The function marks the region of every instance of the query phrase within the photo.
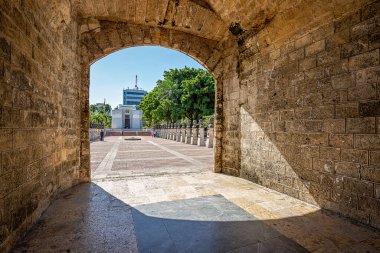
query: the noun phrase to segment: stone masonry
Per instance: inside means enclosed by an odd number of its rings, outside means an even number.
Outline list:
[[[232,115],[225,117],[225,136],[231,136],[235,141],[223,149],[234,147],[239,153],[241,167],[226,166],[229,171],[260,184],[324,208],[332,210],[374,227],[380,228],[380,127],[380,68],[379,64],[380,30],[379,1],[353,9],[338,18],[333,6],[328,6],[332,12],[322,11],[323,24],[319,19],[310,20],[308,8],[318,11],[318,1],[307,7],[302,4],[291,11],[298,14],[292,19],[290,27],[281,25],[275,19],[254,37],[247,37],[243,34],[238,36],[242,41],[239,50],[239,86],[234,93],[234,86],[227,87],[224,91],[224,113]],[[232,162],[229,152],[225,152],[226,158]],[[230,138],[224,138],[227,142],[231,142]],[[233,116],[234,120],[226,120]]]
[[[79,172],[80,164],[80,100],[81,95],[79,77],[80,69],[77,38],[78,34],[78,24],[74,13],[70,13],[70,1],[21,1],[5,0],[0,2],[0,153],[1,157],[0,168],[0,252],[6,251],[38,218],[56,194],[80,182]]]
[[[119,49],[135,46],[156,45],[178,50],[196,59],[212,73],[216,81],[216,104],[214,156],[214,171],[242,177],[267,187],[320,206],[375,228],[380,229],[380,116],[379,51],[380,1],[366,0],[299,0],[295,1],[199,0],[0,0],[0,252],[7,252],[38,218],[58,193],[78,183],[90,181],[89,102],[89,65]]]

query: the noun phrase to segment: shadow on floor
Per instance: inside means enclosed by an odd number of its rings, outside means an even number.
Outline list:
[[[220,195],[213,195],[181,200],[162,202],[137,206],[132,211],[137,239],[140,252],[308,252],[303,248],[263,222],[258,220],[254,217]]]
[[[153,252],[242,252],[309,252],[305,248],[288,238],[266,223],[257,219],[220,195],[207,196],[181,200],[160,202],[132,207],[105,191],[94,183],[80,185],[62,193],[58,199],[48,208],[39,221],[16,247],[13,252]]]

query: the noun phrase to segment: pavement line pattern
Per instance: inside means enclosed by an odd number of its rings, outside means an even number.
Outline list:
[[[191,163],[198,166],[202,166],[204,165],[203,163],[192,158],[188,156],[184,155],[180,153],[165,147],[159,144],[152,141],[147,141],[150,143],[174,155]]]
[[[211,158],[214,156],[212,155],[192,155],[192,157],[197,158]]]
[[[99,165],[97,169],[93,174],[94,177],[97,177],[111,173],[113,163],[117,154],[119,146],[121,142],[119,141],[118,141],[114,143],[111,149]],[[121,138],[122,137],[118,138],[121,139]]]
[[[114,161],[147,161],[164,160],[175,160],[179,158],[173,157],[160,157],[158,158],[130,158],[126,159],[124,158],[114,159]]]
[[[147,150],[143,149],[145,150],[120,150],[117,152],[122,153],[138,153],[153,152],[162,152],[162,150]]]

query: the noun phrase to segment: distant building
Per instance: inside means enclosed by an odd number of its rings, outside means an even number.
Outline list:
[[[112,128],[117,129],[139,129],[143,128],[144,124],[142,120],[142,111],[137,109],[136,108],[135,106],[131,106],[119,105],[118,109],[113,110],[112,113]]]
[[[124,89],[123,92],[123,105],[130,106],[137,106],[145,95],[146,95],[147,92],[141,89],[137,89],[139,88],[137,87],[134,89]]]
[[[132,89],[128,88],[123,90],[123,104],[119,105],[117,109],[112,110],[112,129],[139,129],[143,128],[145,124],[142,119],[142,111],[137,109],[136,107],[147,93],[147,91],[140,89],[137,85],[137,76],[136,79],[136,83],[135,88]]]

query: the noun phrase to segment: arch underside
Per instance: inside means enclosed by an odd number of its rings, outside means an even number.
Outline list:
[[[218,48],[218,41],[203,38],[180,31],[168,29],[161,27],[153,27],[145,25],[139,25],[122,22],[98,21],[96,27],[89,31],[82,33],[81,46],[81,53],[83,61],[90,64],[111,53],[124,48],[139,46],[160,46],[179,51],[193,58],[205,67],[212,73],[222,56]]]
[[[88,120],[89,111],[88,107],[89,95],[89,66],[96,61],[114,52],[125,48],[139,46],[159,46],[179,51],[187,55],[202,64],[214,77],[216,81],[215,108],[215,156],[214,171],[218,172],[222,172],[221,163],[222,150],[221,148],[223,101],[222,61],[223,53],[219,50],[220,42],[214,40],[201,37],[181,31],[169,29],[162,27],[153,27],[148,25],[132,24],[125,22],[116,22],[101,20],[91,20],[91,23],[87,23],[83,25],[85,30],[81,35],[81,39],[80,43],[82,70],[81,83],[81,114],[82,118],[81,133],[81,162],[81,181],[90,181],[90,156],[88,138],[89,125]]]

